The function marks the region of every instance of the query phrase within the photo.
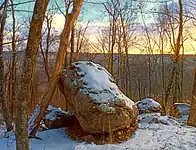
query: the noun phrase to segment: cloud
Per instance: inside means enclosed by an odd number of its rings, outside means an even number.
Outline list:
[[[52,26],[56,28],[54,29],[57,29],[58,30],[63,28],[65,23],[65,19],[64,15],[60,14],[55,14],[53,19]]]

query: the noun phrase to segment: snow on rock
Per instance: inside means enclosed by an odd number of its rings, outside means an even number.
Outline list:
[[[80,91],[84,94],[86,94],[90,96],[94,101],[94,102],[102,104],[113,103],[124,103],[128,106],[132,108],[132,107],[134,104],[134,102],[132,101],[120,91],[115,82],[111,74],[103,67],[98,64],[86,61],[80,61],[73,64],[75,68],[76,67],[78,75],[80,76],[79,80],[74,80],[74,83],[77,85],[81,83],[83,84],[82,88],[80,88]]]
[[[115,82],[111,74],[103,67],[98,64],[92,62],[86,61],[77,61],[79,62],[72,63],[67,69],[63,70],[61,74],[59,83],[60,87],[60,91],[64,94],[68,102],[70,109],[76,116],[82,128],[86,131],[93,133],[106,133],[104,132],[110,133],[117,130],[125,128],[128,126],[132,125],[136,126],[138,111],[132,100],[131,100],[120,91]]]
[[[50,129],[59,128],[66,127],[73,124],[73,122],[75,118],[76,117],[72,114],[74,113],[68,112],[64,112],[66,111],[61,110],[61,108],[59,108],[49,105],[47,109],[45,118],[43,120],[44,124],[46,127],[46,128]]]
[[[161,105],[157,102],[154,100],[150,98],[145,98],[147,99],[144,99],[136,103],[137,106],[140,114],[144,113],[159,112],[160,112],[161,108]]]
[[[190,106],[190,105],[186,103],[175,103],[175,105],[174,103],[170,109],[169,114],[174,117],[179,119],[179,121],[183,122],[187,122],[189,116]]]
[[[28,122],[28,134],[30,134],[35,126],[34,122],[36,118],[39,114],[40,113],[40,109],[39,105],[36,105],[35,109]]]
[[[70,116],[74,114],[70,112],[66,112],[64,111],[60,108],[55,107],[51,105],[49,105],[47,109],[47,113],[45,117],[45,119],[52,120],[50,121],[56,120],[59,116],[60,115],[65,115],[65,116],[69,115]]]

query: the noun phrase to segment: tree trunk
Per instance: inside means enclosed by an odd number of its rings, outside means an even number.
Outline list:
[[[148,56],[148,79],[149,79],[149,93],[148,93],[148,97],[152,97],[152,64],[151,64],[151,54],[148,54],[149,56]],[[150,40],[149,40],[150,41]],[[149,43],[150,43],[150,42]]]
[[[123,42],[125,53],[125,65],[124,63],[125,67],[124,65],[125,69],[125,84],[126,82],[125,86],[125,90],[124,91],[126,95],[130,96],[130,92],[131,92],[129,88],[130,83],[129,80],[130,82],[129,76],[130,70],[129,65],[129,61],[128,46],[127,33],[127,29],[125,25],[124,19],[122,15],[122,13],[120,16],[122,29],[123,31]]]
[[[0,100],[2,107],[2,114],[6,124],[7,131],[11,131],[13,129],[9,116],[7,109],[6,102],[5,103],[4,84],[4,69],[3,52],[3,36],[6,19],[8,0],[6,0],[5,2],[4,0],[4,5],[2,5],[0,10],[3,9],[3,13],[1,14],[0,15]]]
[[[12,39],[12,61],[10,74],[11,80],[11,90],[10,88],[11,93],[11,97],[10,101],[11,99],[12,111],[12,116],[14,113],[14,108],[15,104],[14,106],[16,99],[16,46],[15,41],[16,36],[15,34],[16,30],[15,27],[16,29],[16,24],[15,13],[13,0],[9,0],[11,1],[12,13],[13,24],[12,27],[13,25],[12,30],[13,30],[12,34],[13,32]]]
[[[164,43],[162,37],[161,39],[161,73],[162,79],[161,77],[162,81],[162,92],[161,90],[162,94],[162,105],[164,102],[165,93],[164,95],[165,88],[165,69],[164,54],[164,49],[163,45]]]
[[[50,77],[49,64],[49,51],[51,43],[51,39],[52,41],[51,37],[52,21],[52,17],[49,16],[51,15],[47,15],[45,16],[46,20],[47,27],[46,29],[47,33],[46,40],[46,47],[44,48],[43,44],[42,46],[42,41],[40,41],[40,48],[41,54],[43,58],[43,60],[45,72],[47,76],[47,80],[48,82]]]
[[[193,83],[192,98],[191,104],[190,113],[187,124],[193,126],[195,126],[196,128],[196,69],[195,67],[194,73],[195,75]]]
[[[172,87],[175,74],[176,66],[173,67],[173,68],[171,77],[168,84],[167,88],[165,92],[165,97],[163,105],[163,112],[164,110],[163,115],[167,115],[168,111],[167,112],[168,104],[168,98],[169,98]]]
[[[183,10],[182,1],[180,0],[178,0],[179,5],[180,9],[179,16],[179,23],[178,34],[176,42],[175,51],[174,62],[176,67],[175,74],[175,79],[174,92],[175,90],[174,95],[174,99],[173,99],[175,103],[179,101],[178,98],[179,93],[178,89],[180,86],[180,51],[182,42],[183,34]]]
[[[60,71],[63,69],[65,58],[67,54],[67,49],[69,45],[69,38],[71,30],[74,25],[74,23],[78,16],[80,12],[80,10],[82,6],[83,0],[75,0],[73,6],[73,12],[69,14],[66,14],[66,20],[63,31],[61,35],[60,43],[56,60],[55,66],[51,77],[45,92],[42,97],[39,105],[35,107],[34,113],[29,121],[29,128],[28,128],[30,136],[35,136],[40,124],[40,122],[42,119],[44,115],[49,103],[52,99],[53,93],[55,92],[56,86],[56,85],[58,82]]]
[[[183,35],[183,10],[182,1],[180,0],[178,0],[179,5],[180,9],[179,16],[179,20],[178,35],[176,41],[174,52],[174,63],[171,77],[165,93],[165,97],[164,106],[163,105],[164,109],[164,113],[162,114],[167,114],[167,106],[168,100],[173,83],[174,83],[174,95],[173,99],[175,103],[176,102],[178,101],[178,95],[177,97],[178,91],[178,87],[180,86],[179,83],[179,70],[180,56],[180,52],[181,46]],[[176,81],[173,81],[174,80]]]
[[[69,64],[71,64],[73,60],[74,51],[75,47],[75,33],[74,26],[71,31],[71,48],[69,49],[71,49],[70,53],[70,57]]]
[[[29,149],[28,130],[27,131],[28,125],[28,107],[31,97],[31,92],[30,90],[35,73],[36,65],[37,55],[41,38],[42,24],[43,26],[44,17],[48,3],[49,0],[36,0],[34,8],[34,10],[31,22],[30,27],[27,45],[24,61],[22,74],[20,86],[18,95],[17,99],[16,116],[16,146],[17,150],[27,150]]]
[[[122,62],[123,56],[122,52],[121,37],[121,33],[122,35],[121,30],[119,27],[117,31],[118,31],[118,37],[117,35],[118,41],[117,40],[118,46],[118,64],[117,79],[117,83],[121,90],[122,90],[122,86],[123,88],[122,83]]]
[[[181,67],[180,72],[181,76],[180,80],[181,78],[180,82],[181,86],[180,87],[180,92],[179,90],[180,94],[179,99],[183,100],[182,99],[184,98],[183,94],[183,90],[184,82],[183,84],[184,80],[184,47],[182,42],[182,52],[181,63]]]

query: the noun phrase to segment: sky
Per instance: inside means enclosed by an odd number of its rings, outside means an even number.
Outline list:
[[[91,40],[96,41],[97,35],[96,31],[100,28],[98,27],[107,26],[108,22],[107,21],[108,17],[104,12],[103,4],[99,4],[108,0],[85,0],[84,3],[82,11],[79,18],[85,26],[87,22],[90,21],[90,25],[89,23],[90,28],[88,31]],[[55,13],[54,26],[57,30],[61,30],[63,28],[64,24],[64,17],[59,10],[58,12],[57,6],[55,2],[55,0],[50,0],[49,6],[48,9],[53,8]],[[32,13],[34,5],[34,1],[33,3],[19,5],[14,8],[17,10],[25,10],[30,12],[28,12],[16,11],[16,14],[17,20],[23,20],[27,17],[31,18]],[[150,10],[159,8],[159,4],[153,2],[156,2],[156,0],[150,0],[152,2],[150,3],[143,3],[144,6],[145,4],[145,11],[150,11]],[[154,19],[152,15],[146,14],[145,17],[145,24],[149,24],[154,22]],[[64,5],[63,0],[56,0],[56,1],[58,5],[64,13]],[[186,46],[187,50],[187,54],[190,53],[196,53],[192,51],[192,47],[187,42]],[[14,0],[14,3],[18,3],[28,1],[30,0]],[[137,21],[142,24],[141,19],[141,15],[139,15]],[[7,20],[10,24],[12,19],[10,16]],[[138,3],[144,0],[134,0],[137,2],[135,3]],[[196,44],[193,45],[196,47]],[[149,1],[147,0],[145,0],[145,1]],[[174,0],[175,3],[176,0]],[[193,29],[192,29],[192,30],[196,31]]]
[[[103,21],[107,20],[107,17],[105,13],[104,15],[104,8],[102,4],[101,3],[108,1],[106,0],[84,0],[83,10],[80,15],[81,18],[82,16],[82,20],[87,22],[88,21],[95,21],[95,22],[99,21]],[[62,11],[64,11],[64,5],[63,0],[50,0],[49,7],[50,9],[53,5],[53,8],[57,10],[56,1]],[[32,3],[19,5],[15,7],[15,9],[20,10],[33,11],[34,3],[33,1]],[[146,5],[146,9],[150,9],[156,6],[158,4],[152,3],[148,3],[150,4]],[[22,11],[18,12],[17,13],[18,17],[22,17],[28,13],[24,12],[20,12]],[[28,1],[30,0],[14,0],[14,3],[18,3]],[[137,3],[142,0],[132,0],[135,1]],[[59,11],[55,13],[62,14]],[[153,1],[157,1],[155,0],[150,0]],[[0,0],[1,2],[3,1],[1,0]]]

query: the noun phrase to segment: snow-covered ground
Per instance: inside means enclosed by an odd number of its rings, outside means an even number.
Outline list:
[[[31,150],[158,150],[162,149],[171,150],[196,150],[196,128],[186,126],[182,126],[176,121],[169,117],[165,116],[160,116],[154,113],[153,116],[144,115],[141,118],[138,125],[138,128],[132,137],[130,137],[130,140],[120,144],[112,144],[102,145],[88,144],[84,142],[77,142],[69,139],[64,129],[56,129],[39,132],[38,136],[42,138],[42,140],[34,139],[30,139]],[[0,150],[15,150],[15,137],[12,132],[9,137],[6,138],[4,135],[5,130],[1,125],[0,135],[1,133],[0,144]]]

